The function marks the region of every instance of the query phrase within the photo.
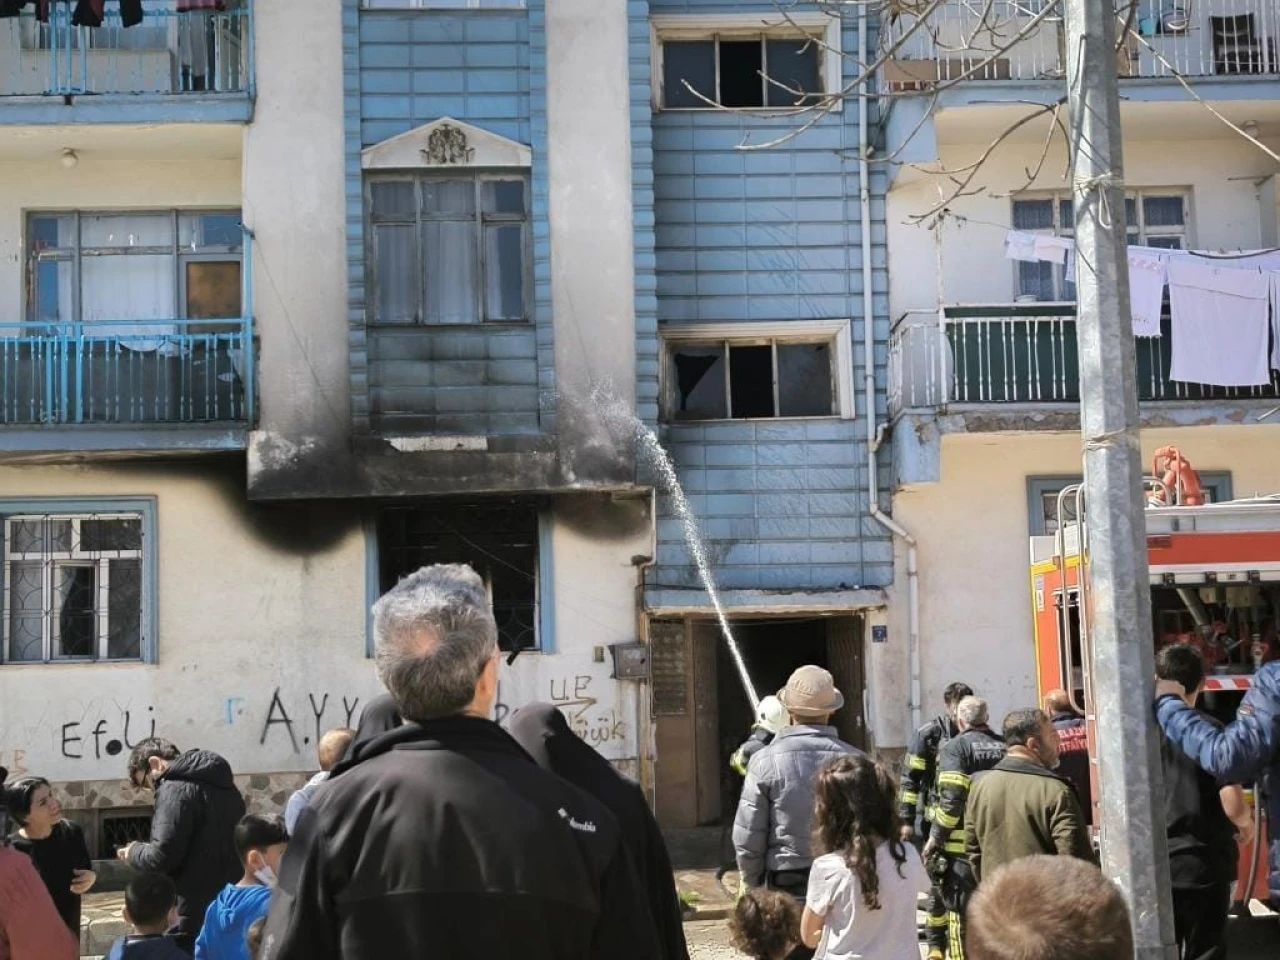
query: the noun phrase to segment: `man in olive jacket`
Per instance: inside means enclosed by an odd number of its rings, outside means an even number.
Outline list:
[[[1093,861],[1092,849],[1079,799],[1070,781],[1052,772],[1058,766],[1058,740],[1049,717],[1039,709],[1024,709],[1008,714],[1002,728],[1009,749],[1006,757],[991,770],[976,777],[965,817],[966,852],[978,881],[1005,863],[1035,854],[1066,855]]]

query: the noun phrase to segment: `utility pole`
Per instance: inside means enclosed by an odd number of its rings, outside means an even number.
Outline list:
[[[1089,627],[1085,656],[1089,656],[1102,805],[1102,870],[1122,889],[1131,910],[1137,960],[1176,960],[1158,742],[1152,707],[1154,665],[1134,342],[1130,310],[1120,109],[1116,63],[1116,14],[1112,0],[1064,0],[1077,264],[1077,328],[1081,398],[1090,609],[1081,612]]]

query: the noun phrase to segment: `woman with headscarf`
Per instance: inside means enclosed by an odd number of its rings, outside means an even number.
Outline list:
[[[590,794],[606,806],[618,821],[624,841],[646,893],[664,960],[688,960],[681,905],[676,891],[670,859],[658,825],[638,784],[621,774],[595,750],[573,732],[562,713],[550,703],[532,703],[517,710],[508,725],[508,732],[533,758],[540,766]]]
[[[398,729],[403,723],[398,706],[390,693],[384,693],[370,700],[363,711],[354,737],[347,749],[341,763],[332,770],[333,775],[339,774],[359,760],[370,742],[391,731]]]
[[[71,934],[61,918],[35,866],[28,856],[12,848],[9,842],[9,822],[5,806],[0,802],[0,960],[74,960],[79,954],[79,940]],[[0,785],[7,778],[7,771],[0,766]]]

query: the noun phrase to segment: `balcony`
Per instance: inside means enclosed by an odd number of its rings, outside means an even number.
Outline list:
[[[1080,387],[1074,304],[1037,303],[946,308],[940,313],[908,313],[893,327],[889,351],[889,406],[892,415],[914,410],[943,410],[1000,407],[1041,408],[1052,405],[1079,406]],[[1276,401],[1280,396],[1280,385],[1275,380],[1267,387],[1231,388],[1184,383],[1170,380],[1169,336],[1166,319],[1163,337],[1136,339],[1139,400],[1146,404],[1167,404],[1237,406],[1253,401]]]
[[[1027,81],[1064,80],[1067,72],[1061,0],[993,0],[947,0],[923,21],[905,13],[882,29],[882,51],[891,52],[884,79],[898,90],[925,89],[956,81]],[[1123,45],[1117,54],[1116,70],[1123,80],[1186,78],[1275,78],[1280,72],[1276,43],[1280,37],[1280,0],[1140,0]]]
[[[103,24],[96,26],[75,25],[73,18],[77,3],[51,0],[46,20],[38,19],[34,2],[16,16],[0,19],[0,124],[207,122],[244,123],[251,119],[254,88],[252,3],[248,0],[216,0],[217,9],[191,9],[213,4],[208,0],[145,0],[142,22],[125,26],[118,3],[107,2]]]

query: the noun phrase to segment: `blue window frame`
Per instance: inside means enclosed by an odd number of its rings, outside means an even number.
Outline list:
[[[0,563],[0,657],[5,665],[43,663],[156,662],[156,502],[149,498],[87,500],[40,499],[0,500],[2,532]]]
[[[1080,476],[1028,477],[1029,524],[1031,536],[1055,535],[1057,528],[1057,495],[1064,487],[1081,482]],[[1208,502],[1222,502],[1233,498],[1231,476],[1230,472],[1200,472],[1199,477]],[[1074,502],[1070,499],[1065,505],[1068,523],[1074,520]]]

